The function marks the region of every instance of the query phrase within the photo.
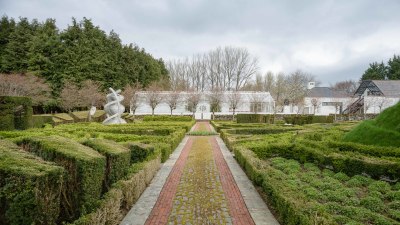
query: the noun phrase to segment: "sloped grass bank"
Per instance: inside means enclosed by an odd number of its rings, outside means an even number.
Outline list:
[[[343,141],[351,142],[355,142],[365,144],[379,146],[389,146],[400,147],[400,103],[387,109],[382,112],[378,117],[373,120],[365,121],[360,124],[355,128],[343,137]]]
[[[116,126],[107,126],[91,123],[65,124],[54,128],[32,129],[25,131],[7,131],[0,132],[0,141],[10,143],[17,143],[21,147],[2,146],[9,152],[16,152],[15,147],[20,152],[32,158],[31,164],[27,164],[26,171],[34,171],[34,164],[52,166],[60,171],[57,183],[52,177],[52,183],[36,184],[36,178],[27,186],[20,185],[16,180],[15,183],[28,192],[35,193],[34,198],[28,196],[29,204],[16,204],[17,200],[3,197],[4,192],[9,196],[20,196],[21,189],[3,189],[3,179],[1,180],[0,193],[0,224],[58,224],[62,223],[83,224],[119,224],[119,222],[139,197],[151,180],[159,168],[161,163],[167,159],[194,123],[194,121],[184,122],[161,122],[154,121]],[[49,195],[46,201],[53,201],[47,206],[55,209],[51,214],[42,209],[37,198],[44,195],[36,194],[35,189]],[[0,154],[0,162],[8,162],[13,156],[18,160],[18,156],[12,155],[8,157],[4,154]],[[26,173],[22,170],[14,172],[16,177],[24,177]],[[27,213],[26,220],[14,220],[24,213]],[[10,163],[0,163],[5,167],[4,171],[12,167]],[[36,212],[36,207],[42,211],[37,218],[32,215]],[[10,204],[18,205],[18,211],[10,208]],[[31,220],[28,213],[33,209]],[[1,176],[10,179],[0,171]],[[47,175],[43,173],[44,180]],[[50,192],[50,187],[55,193]],[[4,186],[9,187],[8,182]],[[57,184],[56,188],[52,188]]]
[[[264,129],[277,131],[260,132],[254,131],[246,132],[247,128],[231,122],[213,122],[214,127],[219,128],[221,136],[230,150],[234,152],[236,159],[243,168],[250,179],[259,186],[266,195],[268,204],[274,209],[281,224],[400,224],[400,182],[400,148],[392,147],[379,147],[342,141],[342,137],[357,124],[352,123],[334,124],[319,124],[287,127],[271,125]],[[257,126],[249,123],[249,130]]]

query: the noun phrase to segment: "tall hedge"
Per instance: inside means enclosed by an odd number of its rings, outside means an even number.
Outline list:
[[[4,140],[0,140],[0,224],[6,225],[35,224],[56,224],[60,210],[60,203],[61,189],[63,181],[64,169],[52,163],[46,162],[20,149],[14,144]]]
[[[3,96],[0,96],[0,130],[12,130],[17,129],[21,130],[29,128],[31,120],[32,114],[32,100],[28,97]],[[21,116],[16,116],[16,112],[21,112]]]
[[[84,141],[84,145],[88,146],[96,150],[102,154],[106,156],[107,160],[106,164],[105,177],[103,187],[103,191],[108,191],[112,184],[121,179],[127,174],[131,159],[131,154],[130,150],[112,140],[100,139],[89,139]]]
[[[61,202],[61,221],[71,221],[83,213],[91,212],[96,206],[102,192],[102,181],[104,181],[106,161],[105,157],[96,151],[90,148],[80,144],[72,140],[58,136],[41,136],[39,137],[25,137],[18,141],[18,144],[22,145],[24,149],[33,153],[48,161],[52,161],[63,167],[67,170],[67,178],[63,186],[62,193],[63,198]]]
[[[290,124],[297,125],[301,125],[315,123],[333,123],[334,119],[334,117],[332,116],[326,116],[308,115],[292,115],[288,116],[284,116],[284,118],[285,122]]]

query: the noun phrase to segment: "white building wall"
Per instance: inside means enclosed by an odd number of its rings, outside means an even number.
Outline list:
[[[305,114],[314,114],[314,107],[315,109],[315,115],[321,115],[338,114],[342,112],[339,110],[344,110],[352,103],[357,99],[355,98],[350,97],[336,98],[327,98],[323,97],[317,98],[306,97],[304,101]],[[312,102],[314,98],[318,101],[315,107]],[[335,103],[340,103],[342,106],[342,108],[338,107],[335,106]]]
[[[392,106],[396,104],[400,101],[400,98],[398,97],[394,97],[374,96],[370,96],[366,95],[365,97],[364,95],[364,112],[368,114],[378,114],[385,109]]]
[[[272,114],[274,111],[275,102],[269,92],[239,92],[241,96],[241,102],[238,107],[235,111],[237,113],[255,113],[250,110],[251,104],[254,100],[261,101],[263,105],[262,109],[257,113],[268,113]],[[202,92],[201,95],[201,99],[197,107],[196,113],[195,115],[196,119],[211,119],[211,114],[210,105],[207,97],[210,92]],[[192,112],[188,111],[186,105],[187,107],[186,97],[187,99],[188,93],[183,91],[181,94],[179,103],[177,104],[177,108],[173,111],[173,115],[192,115]],[[142,115],[151,114],[151,108],[145,99],[146,92],[139,92],[139,102],[140,102],[139,106],[136,110],[135,114]],[[231,92],[224,92],[221,103],[221,111],[215,113],[218,115],[227,115],[233,113],[229,106],[228,96]],[[167,103],[163,100],[155,109],[154,113],[160,115],[170,115],[170,109]],[[165,100],[171,92],[161,92]]]

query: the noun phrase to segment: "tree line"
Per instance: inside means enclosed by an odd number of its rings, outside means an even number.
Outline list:
[[[51,89],[53,98],[59,97],[66,83],[71,82],[80,87],[84,81],[89,80],[99,83],[99,87],[104,90],[109,87],[122,88],[129,84],[139,83],[144,87],[156,80],[168,78],[168,73],[162,59],[156,59],[143,49],[133,44],[122,44],[118,34],[112,31],[108,34],[93,24],[91,20],[86,18],[78,22],[74,17],[72,23],[65,29],[61,31],[57,28],[55,19],[48,19],[42,23],[35,20],[30,21],[26,18],[19,18],[18,23],[12,18],[3,15],[0,22],[0,72],[7,74],[15,73],[20,74],[32,74],[44,79]]]

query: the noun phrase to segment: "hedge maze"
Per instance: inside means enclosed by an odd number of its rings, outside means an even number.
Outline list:
[[[193,125],[194,121],[183,118],[184,122],[175,117],[172,121],[147,121],[122,125],[105,126],[98,123],[77,123],[65,124],[54,127],[29,129],[24,131],[0,131],[0,224],[60,224],[64,223],[75,224],[118,224],[122,218],[136,201],[154,176],[160,166],[169,156]]]
[[[261,188],[266,195],[266,201],[275,212],[281,224],[400,224],[400,146],[393,142],[391,146],[383,145],[370,145],[346,141],[347,134],[363,125],[351,122],[341,123],[322,123],[303,125],[285,125],[213,121],[212,125],[217,130],[230,150],[234,152],[236,159],[245,171],[250,179]],[[379,118],[369,123],[376,123],[381,122]],[[394,125],[397,130],[399,125]]]

